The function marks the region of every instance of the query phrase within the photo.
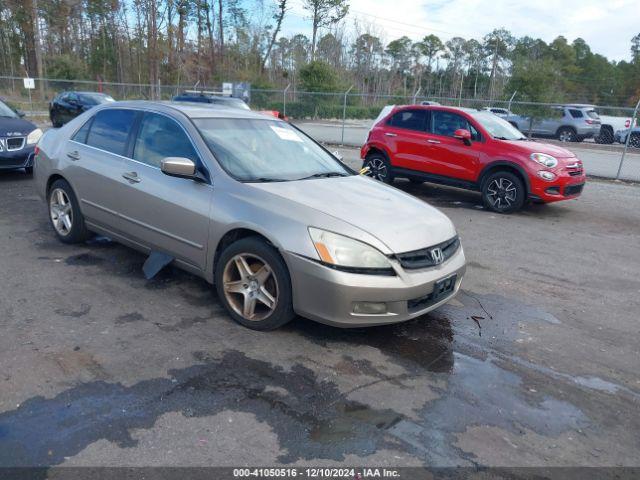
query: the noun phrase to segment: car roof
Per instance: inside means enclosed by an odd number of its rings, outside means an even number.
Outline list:
[[[567,104],[562,106],[572,108],[594,108],[597,106],[590,104]]]
[[[147,101],[138,100],[134,101],[121,101],[104,104],[100,109],[113,108],[129,108],[153,110],[167,113],[177,111],[185,115],[190,118],[233,118],[248,119],[271,120],[280,121],[272,117],[268,117],[264,115],[253,111],[219,105],[205,103],[185,102],[155,101]]]
[[[456,107],[440,105],[421,105],[399,105],[395,108],[397,109],[416,108],[428,110],[441,110],[455,112],[459,112],[461,111],[470,114],[477,113],[480,111],[472,108],[460,107]]]
[[[101,92],[87,91],[82,91],[68,90],[70,91],[64,91],[59,93],[62,94],[69,93],[82,94],[93,95],[110,96],[109,94]]]

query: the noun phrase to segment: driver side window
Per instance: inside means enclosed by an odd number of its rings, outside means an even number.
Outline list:
[[[455,130],[462,129],[469,130],[473,141],[481,141],[481,136],[479,131],[464,117],[456,113],[445,111],[436,110],[432,112],[433,118],[433,126],[432,133],[443,136],[454,137]]]

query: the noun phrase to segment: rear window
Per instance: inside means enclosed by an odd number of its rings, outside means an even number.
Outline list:
[[[133,123],[136,113],[130,110],[116,109],[102,110],[95,116],[86,141],[87,145],[107,151],[121,156],[125,156],[129,133],[132,129]]]
[[[598,119],[600,118],[597,112],[598,111],[593,110],[589,110],[585,112],[587,113],[587,115],[592,119]]]
[[[399,128],[417,131],[426,132],[427,127],[426,123],[427,113],[425,110],[403,110],[396,113],[388,120],[387,124],[394,127]]]
[[[583,114],[582,111],[575,109],[569,109],[569,112],[573,118],[583,118]]]

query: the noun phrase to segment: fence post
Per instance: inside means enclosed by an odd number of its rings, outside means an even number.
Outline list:
[[[515,97],[517,93],[517,89],[516,92],[515,90],[509,100],[508,104],[508,108],[509,112],[511,112],[511,108],[512,102]]]
[[[355,85],[351,85],[348,90],[344,93],[343,110],[342,129],[341,142],[341,146],[344,145],[344,134],[345,130],[346,114],[346,106],[348,93],[351,91],[354,86]]]
[[[630,141],[637,116],[638,111],[640,107],[640,100],[639,100],[634,110],[631,121],[628,134],[626,138],[625,145],[622,156],[620,162],[616,177],[616,180],[619,180],[621,172]]]
[[[287,117],[286,116],[286,95],[288,90],[291,86],[291,83],[289,83],[285,89],[283,91],[283,116]]]
[[[413,97],[412,104],[416,104],[416,102],[417,98],[420,93],[422,89],[422,86],[419,86],[419,87],[415,93],[414,93]]]

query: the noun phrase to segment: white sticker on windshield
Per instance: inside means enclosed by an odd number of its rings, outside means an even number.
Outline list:
[[[271,125],[270,127],[281,139],[289,141],[303,142],[303,141],[294,130],[292,130],[285,128],[275,126]]]

